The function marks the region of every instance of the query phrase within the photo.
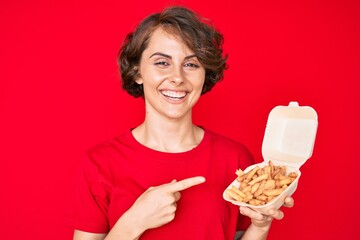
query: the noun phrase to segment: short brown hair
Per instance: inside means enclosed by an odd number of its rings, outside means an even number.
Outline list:
[[[210,91],[217,82],[223,79],[224,75],[223,73],[227,66],[226,62],[227,56],[223,56],[223,51],[222,47],[223,41],[223,36],[215,28],[194,12],[184,7],[170,7],[161,12],[153,14],[144,19],[136,28],[134,32],[129,33],[126,37],[120,50],[118,56],[118,60],[121,76],[123,89],[131,95],[135,97],[144,97],[143,87],[134,81],[139,77],[139,73],[138,69],[143,51],[148,47],[150,37],[154,30],[161,27],[166,31],[178,36],[182,39],[189,49],[193,51],[205,69],[205,82],[202,90],[202,94]]]

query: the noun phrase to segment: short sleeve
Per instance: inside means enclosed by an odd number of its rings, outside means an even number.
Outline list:
[[[105,180],[104,173],[102,165],[104,161],[99,161],[103,156],[89,152],[88,151],[85,155],[82,160],[77,178],[77,190],[75,202],[75,215],[74,228],[82,231],[96,233],[107,233],[109,230],[109,223],[107,215],[107,212],[109,204],[109,186]]]
[[[242,148],[240,157],[239,161],[239,165],[242,170],[244,170],[249,166],[253,165],[254,164],[254,160],[253,156],[247,148],[243,145]],[[251,224],[251,220],[249,217],[239,214],[239,217],[237,225],[237,230],[245,231],[249,226]]]
[[[243,170],[244,170],[249,166],[253,165],[254,164],[254,160],[253,156],[250,152],[246,146],[242,145],[241,145],[240,149],[241,151],[239,161],[239,167]]]

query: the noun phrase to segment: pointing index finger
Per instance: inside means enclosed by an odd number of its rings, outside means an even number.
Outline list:
[[[199,177],[195,177],[184,179],[180,181],[173,183],[169,186],[171,192],[176,192],[184,190],[193,186],[198,185],[204,182],[205,182],[205,178],[201,176],[197,176]]]

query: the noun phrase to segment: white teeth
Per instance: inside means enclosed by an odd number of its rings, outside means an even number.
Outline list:
[[[162,91],[162,94],[167,97],[173,98],[180,99],[186,96],[186,92],[170,91]]]

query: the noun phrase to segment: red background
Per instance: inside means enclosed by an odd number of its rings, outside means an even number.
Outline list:
[[[71,239],[72,230],[66,223],[71,213],[71,197],[74,192],[74,176],[81,154],[92,145],[140,123],[144,113],[142,100],[130,97],[119,88],[119,76],[117,70],[116,55],[124,35],[143,17],[170,4],[181,4],[192,8],[211,20],[225,36],[225,52],[229,54],[229,68],[223,81],[201,99],[194,111],[194,121],[198,123],[246,144],[253,153],[257,160],[261,162],[261,144],[268,114],[275,105],[287,105],[289,101],[298,101],[300,105],[312,106],[319,114],[319,127],[313,155],[301,169],[302,174],[297,191],[294,195],[296,205],[291,209],[285,209],[286,216],[283,220],[274,222],[268,239],[359,239],[360,233],[357,223],[360,211],[358,186],[359,162],[357,151],[359,147],[359,119],[360,41],[360,1],[337,0],[287,1],[216,1],[206,4],[199,1],[123,1],[17,0],[1,0],[0,5],[0,231],[0,239],[47,239],[58,240]]]

